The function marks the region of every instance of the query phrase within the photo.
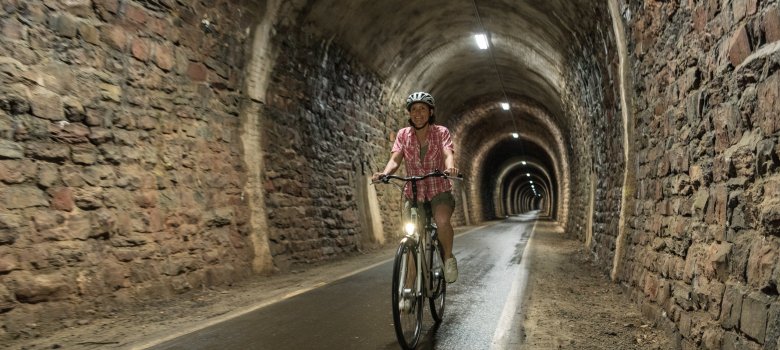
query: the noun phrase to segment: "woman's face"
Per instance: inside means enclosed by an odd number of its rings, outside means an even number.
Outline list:
[[[428,120],[431,115],[432,111],[428,105],[424,103],[419,102],[413,104],[410,109],[410,117],[414,125],[419,128],[423,127]]]

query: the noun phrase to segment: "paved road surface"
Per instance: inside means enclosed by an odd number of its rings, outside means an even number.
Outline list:
[[[394,332],[390,303],[391,260],[375,267],[324,286],[201,330],[158,345],[150,349],[218,349],[222,350],[243,349],[399,349]],[[417,349],[503,349],[515,347],[520,337],[522,318],[519,312],[521,295],[527,276],[523,253],[534,226],[534,213],[510,218],[502,222],[470,231],[456,237],[455,253],[459,261],[460,279],[448,288],[444,322],[436,330],[426,306],[423,337]]]

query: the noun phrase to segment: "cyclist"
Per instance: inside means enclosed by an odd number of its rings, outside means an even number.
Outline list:
[[[410,126],[399,130],[391,152],[391,156],[384,170],[373,175],[373,180],[377,182],[382,176],[394,174],[404,159],[407,176],[421,176],[436,170],[442,170],[450,176],[458,176],[458,171],[454,163],[454,149],[449,130],[445,126],[435,125],[435,104],[433,96],[426,92],[414,92],[406,99],[406,109],[410,117],[409,122]],[[431,203],[434,219],[438,228],[438,238],[443,247],[445,266],[445,278],[448,283],[456,282],[458,275],[457,261],[452,252],[454,231],[450,222],[455,206],[455,199],[451,192],[452,186],[449,180],[439,177],[432,177],[422,181],[418,185],[418,203],[427,202]],[[405,211],[410,211],[411,189],[407,186],[405,193]]]

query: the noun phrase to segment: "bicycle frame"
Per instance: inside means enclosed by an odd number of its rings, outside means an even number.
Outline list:
[[[423,176],[402,177],[391,175],[381,177],[381,182],[388,183],[390,179],[396,179],[404,181],[412,186],[412,198],[410,202],[408,222],[404,223],[405,236],[401,240],[394,262],[392,299],[393,315],[397,338],[403,349],[413,349],[418,342],[422,323],[423,298],[428,298],[431,314],[437,324],[442,321],[446,292],[446,282],[443,275],[443,256],[437,257],[433,254],[442,254],[441,245],[437,240],[437,227],[433,224],[432,209],[428,209],[430,205],[426,202],[421,209],[417,197],[417,182],[433,176],[451,178],[438,170]],[[416,276],[412,277],[409,265],[414,265]],[[415,285],[407,287],[413,280]]]
[[[430,268],[428,265],[428,252],[431,246],[435,230],[432,224],[432,219],[430,214],[423,208],[425,213],[424,222],[421,222],[418,212],[419,208],[418,201],[411,201],[410,216],[410,222],[415,225],[414,231],[410,233],[408,232],[401,242],[403,244],[409,244],[415,251],[417,258],[417,289],[414,293],[418,296],[433,297],[433,292],[431,289],[431,285],[428,272]],[[416,181],[411,181],[412,191],[415,198],[417,193]]]

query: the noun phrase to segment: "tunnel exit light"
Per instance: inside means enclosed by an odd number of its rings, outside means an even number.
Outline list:
[[[475,34],[474,38],[475,38],[477,44],[480,49],[484,50],[488,48],[488,43],[487,38],[485,34]]]
[[[519,138],[519,134],[515,132],[511,134],[513,138]]]
[[[510,107],[509,103],[505,102],[503,102],[500,104],[502,109],[505,110],[509,110],[510,108]]]

